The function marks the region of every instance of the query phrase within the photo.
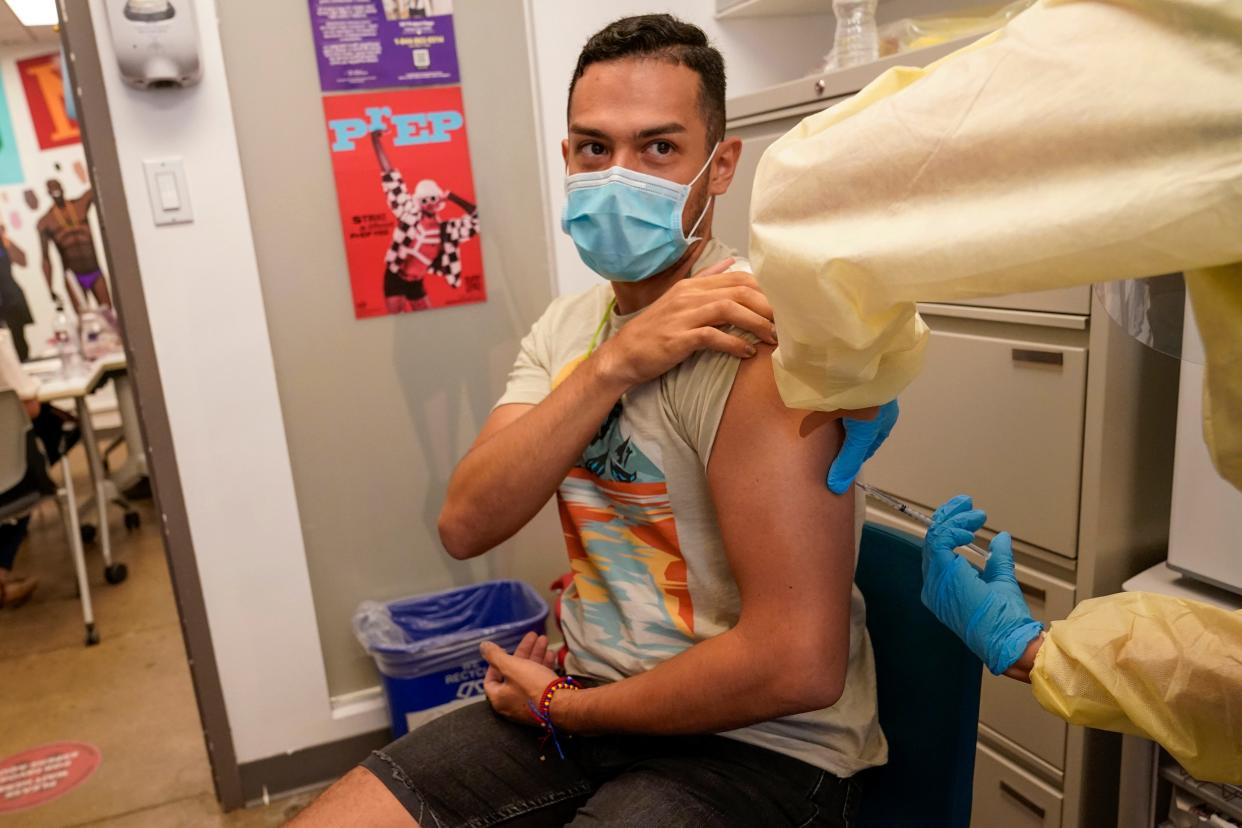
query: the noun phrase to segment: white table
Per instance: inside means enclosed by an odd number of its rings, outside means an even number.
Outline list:
[[[148,476],[145,451],[132,389],[123,351],[108,355],[85,368],[85,373],[71,381],[60,378],[60,360],[52,357],[29,361],[22,366],[28,373],[37,376],[50,387],[46,392],[48,400],[76,397],[83,386],[89,387],[88,396],[100,384],[102,376],[111,374],[116,390],[116,400],[119,411],[123,438],[129,449],[125,463],[121,468],[112,470],[109,476],[119,490],[124,490]]]
[[[84,364],[79,372],[69,377],[62,377],[60,359],[48,359],[29,362],[23,365],[24,371],[40,380],[38,399],[42,402],[73,399],[76,406],[84,449],[87,455],[98,513],[98,534],[105,566],[105,579],[112,584],[120,583],[127,575],[126,566],[112,562],[107,506],[120,495],[110,495],[109,488],[115,488],[105,473],[97,439],[86,400],[109,375],[126,372],[127,364],[124,352],[118,351]],[[87,633],[87,645],[97,643],[99,639],[95,628],[78,514],[78,506],[67,452],[61,459],[61,464],[70,523],[70,540]]]
[[[60,360],[56,358],[36,360],[24,363],[22,367],[27,373],[40,379],[39,400],[45,402],[70,398],[81,398],[95,391],[109,372],[126,370],[127,362],[123,350],[106,355],[93,362],[84,363],[82,371],[71,378],[60,377]]]
[[[1242,596],[1202,582],[1181,574],[1170,568],[1163,562],[1138,574],[1123,583],[1123,590],[1127,592],[1149,592],[1198,601],[1212,605],[1230,612],[1242,610]]]

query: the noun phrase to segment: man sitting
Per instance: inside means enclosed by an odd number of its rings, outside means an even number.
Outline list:
[[[565,227],[587,265],[611,283],[555,300],[522,343],[507,389],[451,480],[439,530],[449,554],[462,559],[481,555],[516,532],[556,495],[574,577],[562,600],[568,670],[584,688],[557,688],[544,639],[529,638],[511,655],[485,644],[487,701],[442,717],[375,753],[300,815],[298,825],[447,826],[530,825],[849,826],[857,798],[853,774],[886,760],[886,744],[877,723],[872,655],[853,578],[861,504],[826,490],[823,475],[843,442],[841,424],[831,415],[786,409],[778,394],[770,363],[775,338],[770,309],[744,263],[711,235],[714,199],[728,191],[742,147],[724,134],[725,79],[722,58],[699,29],[664,14],[621,19],[590,38],[579,59],[569,92]]]

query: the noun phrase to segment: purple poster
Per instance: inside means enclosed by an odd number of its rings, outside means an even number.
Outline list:
[[[452,12],[452,0],[309,0],[322,90],[328,92],[410,86],[453,84],[459,81]]]

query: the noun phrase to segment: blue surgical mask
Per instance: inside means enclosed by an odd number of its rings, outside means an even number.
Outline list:
[[[708,167],[715,153],[715,146],[706,163],[687,185],[617,166],[601,171],[568,175],[566,179],[567,200],[562,217],[562,228],[573,240],[583,261],[594,271],[611,281],[638,282],[661,272],[677,261],[697,238],[694,234],[710,206],[710,199],[688,234],[683,231],[683,210],[692,188]]]

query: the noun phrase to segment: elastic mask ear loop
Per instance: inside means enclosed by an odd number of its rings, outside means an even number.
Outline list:
[[[694,235],[695,232],[702,222],[711,206],[714,200],[714,196],[709,196],[704,208],[700,215],[686,236],[686,240],[691,243],[698,240]],[[713,147],[708,159],[700,170],[687,186],[687,194],[692,187],[708,168],[714,158],[715,153],[720,145],[719,140]]]

